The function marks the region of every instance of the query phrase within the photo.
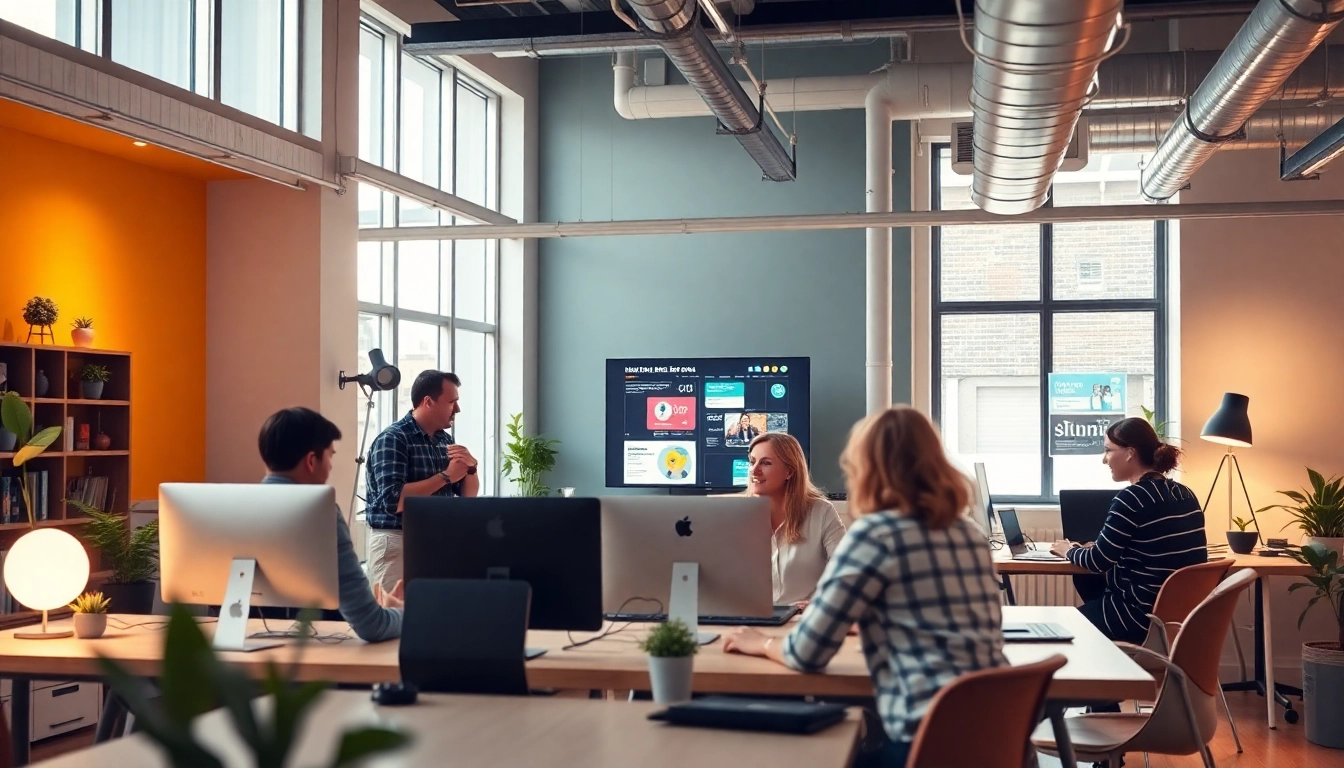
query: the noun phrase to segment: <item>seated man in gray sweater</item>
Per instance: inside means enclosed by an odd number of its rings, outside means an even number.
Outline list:
[[[259,447],[262,458],[268,469],[263,484],[326,484],[331,472],[335,441],[342,437],[335,424],[310,408],[296,407],[279,411],[267,419],[259,434]],[[367,642],[377,642],[400,637],[403,618],[400,581],[389,594],[376,585],[372,590],[355,552],[350,530],[338,506],[334,511],[336,518],[340,613],[358,637]]]

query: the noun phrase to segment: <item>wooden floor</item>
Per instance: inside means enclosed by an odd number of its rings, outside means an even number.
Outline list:
[[[1289,725],[1280,720],[1278,729],[1269,732],[1264,723],[1265,712],[1263,699],[1250,692],[1228,694],[1229,702],[1238,723],[1244,752],[1238,755],[1225,720],[1221,720],[1211,748],[1218,768],[1344,768],[1344,750],[1333,750],[1311,744],[1304,738],[1303,723]],[[33,745],[32,758],[36,762],[90,746],[93,742],[94,728],[88,728],[67,735],[46,740]],[[1154,755],[1150,757],[1151,768],[1203,768],[1199,756],[1171,757]],[[1126,755],[1126,768],[1143,768],[1142,754]],[[1043,756],[1040,761],[1041,768],[1058,768],[1059,762]],[[564,695],[587,695],[582,691]],[[1301,709],[1300,703],[1294,700],[1297,709]]]
[[[1277,730],[1270,731],[1266,726],[1264,699],[1250,692],[1227,693],[1230,707],[1237,722],[1243,750],[1238,754],[1225,718],[1220,717],[1218,729],[1210,747],[1217,768],[1344,768],[1344,751],[1321,747],[1305,741],[1303,720],[1290,726],[1280,718]],[[1150,768],[1202,768],[1203,763],[1198,754],[1180,757],[1150,755]],[[1125,768],[1143,768],[1142,754],[1130,754],[1125,756]],[[1059,768],[1059,761],[1041,756],[1040,768]],[[1295,710],[1302,711],[1302,703],[1293,698]]]

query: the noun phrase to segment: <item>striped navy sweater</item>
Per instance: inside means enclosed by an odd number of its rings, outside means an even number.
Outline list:
[[[1111,633],[1117,636],[1145,631],[1149,623],[1147,617],[1166,578],[1177,569],[1207,561],[1204,515],[1198,500],[1188,487],[1155,473],[1151,473],[1117,494],[1094,546],[1073,549],[1068,552],[1068,559],[1077,566],[1105,575],[1106,589],[1103,598],[1104,618]]]

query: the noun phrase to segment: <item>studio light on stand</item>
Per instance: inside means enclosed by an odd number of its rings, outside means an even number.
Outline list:
[[[1219,408],[1208,420],[1200,434],[1203,440],[1228,446],[1221,460],[1203,507],[1206,511],[1224,467],[1228,468],[1228,530],[1232,530],[1234,475],[1241,486],[1252,520],[1256,527],[1257,541],[1261,540],[1259,528],[1239,464],[1233,451],[1233,447],[1252,447],[1252,430],[1248,415],[1249,397],[1235,393],[1225,393]]]
[[[354,376],[347,376],[344,371],[340,371],[338,386],[343,391],[347,383],[357,383],[366,396],[366,416],[360,442],[360,448],[356,460],[356,477],[353,484],[351,501],[346,511],[347,523],[351,522],[354,512],[354,506],[357,499],[358,477],[365,460],[365,451],[369,428],[372,421],[372,413],[375,406],[374,393],[394,390],[400,383],[401,375],[399,370],[387,362],[381,349],[376,348],[369,351],[370,371]]]

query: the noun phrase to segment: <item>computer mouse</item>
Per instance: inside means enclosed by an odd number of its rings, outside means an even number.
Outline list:
[[[400,683],[386,682],[373,685],[371,698],[377,704],[384,706],[404,706],[414,704],[417,699],[417,689],[414,685],[407,683]]]

